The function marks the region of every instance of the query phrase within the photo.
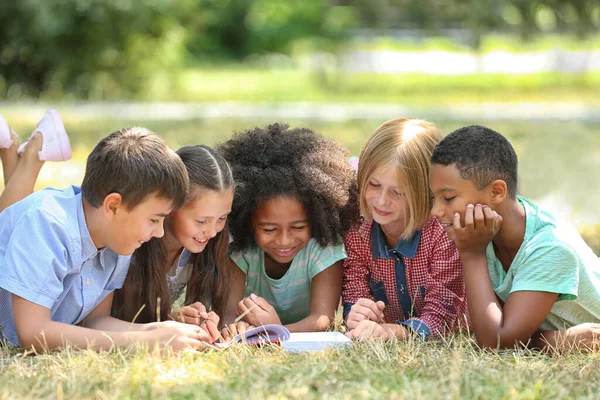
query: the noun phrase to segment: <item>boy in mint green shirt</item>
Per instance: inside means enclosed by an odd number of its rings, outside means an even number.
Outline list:
[[[559,224],[553,216],[525,198],[516,195],[517,181],[517,156],[507,139],[491,129],[480,126],[470,126],[456,130],[442,140],[434,150],[430,175],[430,188],[434,197],[433,215],[437,217],[458,249],[463,265],[471,323],[480,347],[505,348],[527,343],[532,339],[534,345],[556,347],[566,344],[594,347],[594,341],[600,320],[600,260],[585,243],[577,231],[569,225]]]

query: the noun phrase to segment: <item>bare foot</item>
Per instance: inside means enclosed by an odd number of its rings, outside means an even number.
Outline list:
[[[4,183],[6,184],[13,173],[19,159],[17,151],[20,144],[19,137],[15,132],[11,130],[11,138],[13,142],[11,146],[4,149],[0,149],[0,159],[2,160],[2,164],[4,179]]]

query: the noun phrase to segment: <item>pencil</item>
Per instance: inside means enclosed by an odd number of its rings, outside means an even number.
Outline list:
[[[251,311],[256,307],[259,305],[255,303],[254,305],[253,305],[241,314],[235,319],[233,323],[237,323],[238,322]]]

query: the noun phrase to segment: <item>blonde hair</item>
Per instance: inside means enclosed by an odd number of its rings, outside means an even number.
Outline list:
[[[431,163],[431,156],[435,146],[441,139],[441,132],[434,124],[420,119],[402,119],[398,118],[385,122],[374,131],[367,140],[360,153],[358,173],[357,177],[360,195],[360,207],[362,215],[369,220],[373,218],[367,206],[365,198],[365,191],[370,177],[377,168],[384,166],[393,166],[397,168],[400,184],[402,183],[406,194],[410,216],[405,230],[402,235],[403,239],[411,237],[415,231],[421,228],[429,218],[432,205],[432,199],[430,195],[428,176]]]

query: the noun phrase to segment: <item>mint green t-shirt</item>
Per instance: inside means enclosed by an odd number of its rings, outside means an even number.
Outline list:
[[[264,262],[264,252],[257,247],[242,253],[234,253],[230,257],[246,275],[245,297],[253,293],[262,297],[274,307],[283,324],[290,324],[306,318],[309,314],[311,284],[312,278],[338,261],[347,257],[343,245],[322,247],[312,238],[308,243],[294,258],[288,271],[279,279],[272,279],[266,274]]]
[[[523,242],[507,272],[495,255],[492,243],[488,245],[486,253],[491,281],[495,292],[502,301],[506,302],[510,293],[521,291],[542,291],[560,294],[556,302],[540,328],[546,330],[565,329],[584,322],[600,322],[600,261],[572,225],[558,223],[554,217],[526,198],[519,196],[518,201],[523,205],[526,215],[526,228]]]

